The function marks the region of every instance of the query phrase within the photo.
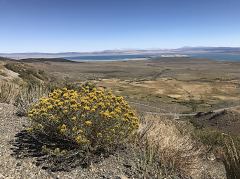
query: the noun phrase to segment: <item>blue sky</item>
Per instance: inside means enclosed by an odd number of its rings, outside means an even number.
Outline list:
[[[0,52],[54,52],[77,51],[96,51],[108,49],[127,49],[136,48],[140,49],[163,48],[176,48],[184,46],[240,46],[240,0],[0,0]]]

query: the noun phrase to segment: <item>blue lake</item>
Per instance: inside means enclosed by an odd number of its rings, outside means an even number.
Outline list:
[[[64,57],[67,59],[75,61],[119,61],[130,60],[139,59],[143,59],[151,57],[151,55],[88,55],[90,56],[85,56],[69,57]]]
[[[239,61],[240,63],[240,54],[235,54],[219,53],[203,53],[205,54],[201,53],[203,54],[193,54],[189,55],[190,57],[197,58],[204,58],[212,60],[223,61]]]
[[[64,57],[67,59],[75,61],[118,61],[133,60],[137,59],[141,60],[147,59],[153,57],[161,57],[161,54],[155,55],[157,54],[151,54],[153,55],[147,54],[149,55],[145,55],[139,54],[141,55],[92,55],[86,56],[68,57]],[[189,57],[196,58],[201,58],[219,61],[239,61],[240,63],[240,54],[236,54],[218,53],[195,53],[193,54],[185,54],[183,55],[188,55]]]

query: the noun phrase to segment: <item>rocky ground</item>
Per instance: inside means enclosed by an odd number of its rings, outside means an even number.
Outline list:
[[[126,159],[126,157],[116,155],[108,157],[108,158],[101,162],[93,165],[86,169],[83,169],[80,167],[75,168],[69,172],[52,172],[41,168],[35,165],[37,159],[33,157],[27,157],[19,159],[13,155],[13,146],[12,144],[16,138],[16,134],[18,134],[27,124],[27,119],[18,117],[14,115],[15,110],[14,106],[0,103],[0,166],[0,179],[6,178],[11,179],[39,179],[66,178],[77,178],[82,179],[104,178],[123,179],[128,178],[131,176],[133,177],[135,170],[129,163]]]
[[[0,103],[0,179],[26,179],[24,178],[33,179],[39,179],[37,178],[46,179],[68,178],[91,179],[99,179],[103,178],[108,179],[115,179],[138,178],[143,178],[139,173],[139,171],[136,165],[137,161],[135,161],[134,157],[128,152],[119,153],[106,158],[101,162],[93,164],[90,167],[86,168],[77,167],[67,172],[63,171],[53,172],[36,165],[36,160],[37,156],[26,156],[22,158],[18,158],[14,153],[16,146],[13,145],[21,131],[28,125],[27,119],[23,117],[21,118],[14,114],[16,110],[12,105]],[[215,159],[211,158],[204,166],[206,173],[206,177],[202,176],[202,177],[207,178],[225,178],[224,166],[213,160]]]

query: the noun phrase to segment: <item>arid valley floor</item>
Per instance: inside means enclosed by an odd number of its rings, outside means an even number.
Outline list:
[[[180,58],[163,58],[154,60],[132,61],[108,62],[81,62],[77,63],[57,62],[40,62],[26,63],[38,69],[41,69],[56,77],[70,81],[79,82],[89,80],[101,86],[110,88],[116,93],[123,95],[132,101],[136,101],[153,105],[169,112],[176,112],[207,111],[223,107],[228,107],[240,104],[240,63],[236,62],[223,62],[200,59]]]

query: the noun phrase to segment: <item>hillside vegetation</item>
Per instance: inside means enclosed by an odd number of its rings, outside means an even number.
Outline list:
[[[51,171],[52,175],[58,175],[65,178],[68,170],[70,178],[99,178],[103,177],[142,178],[210,178],[214,177],[223,178],[239,178],[240,158],[240,146],[239,133],[223,126],[227,123],[229,127],[239,123],[238,108],[216,113],[207,111],[223,107],[223,103],[238,105],[238,99],[239,80],[232,71],[233,76],[228,79],[223,75],[218,79],[213,75],[206,79],[201,78],[189,69],[189,73],[195,74],[187,77],[181,66],[175,67],[178,62],[154,61],[141,62],[137,61],[133,67],[133,62],[83,63],[42,61],[30,59],[24,62],[2,61],[0,68],[9,74],[3,74],[0,83],[0,103],[8,103],[14,110],[14,116],[7,121],[2,117],[3,124],[1,128],[10,127],[9,122],[14,120],[20,123],[18,131],[12,131],[15,135],[15,139],[11,138],[13,147],[8,143],[8,139],[4,138],[6,151],[14,148],[11,156],[6,156],[8,160],[25,161],[26,157],[31,159],[31,163],[36,163],[40,171],[44,170]],[[198,114],[191,117],[184,117],[176,118],[177,114],[184,113],[189,114],[194,112]],[[196,62],[182,61],[190,64],[188,68],[195,68],[195,64],[206,67],[205,60],[203,65]],[[3,130],[6,135],[10,135],[9,130]],[[5,111],[9,107],[1,104]],[[99,68],[106,64],[107,68]],[[166,64],[161,68],[160,63]],[[2,168],[7,170],[7,165]],[[225,97],[216,97],[216,95]]]

